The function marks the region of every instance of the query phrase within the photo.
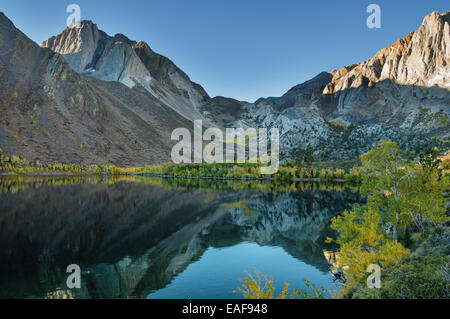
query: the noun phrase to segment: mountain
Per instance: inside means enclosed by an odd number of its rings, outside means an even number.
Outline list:
[[[65,58],[47,48],[41,48],[19,31],[4,14],[0,12],[0,148],[11,154],[23,156],[30,160],[45,163],[56,163],[54,162],[89,164],[114,164],[122,166],[130,166],[164,162],[170,157],[171,145],[170,137],[173,130],[178,127],[190,127],[189,121],[168,107],[140,86],[130,88],[118,82],[105,82],[90,76],[77,73],[77,61],[85,61],[89,55],[83,52],[71,61],[75,71],[69,65]],[[133,71],[133,62],[127,66]],[[83,44],[74,43],[75,46]]]
[[[279,127],[281,136],[281,146],[286,158],[290,158],[294,150],[299,146],[305,148],[309,144],[314,147],[316,157],[323,159],[338,159],[353,158],[368,150],[381,139],[396,140],[405,150],[413,150],[427,145],[448,144],[450,133],[450,33],[449,28],[450,12],[442,14],[434,12],[425,17],[420,28],[386,48],[381,50],[373,57],[364,62],[341,68],[330,73],[323,72],[313,79],[291,89],[284,96],[261,99],[252,104],[245,104],[240,112],[241,118],[228,125],[240,127]]]
[[[389,114],[401,112],[404,117],[398,116],[393,117],[395,121],[410,127],[406,121],[413,122],[415,114],[406,113],[406,111],[414,111],[411,106],[416,110],[424,99],[433,110],[450,106],[448,92],[450,85],[450,34],[449,26],[450,12],[441,15],[435,11],[425,18],[420,28],[388,47],[381,50],[373,57],[362,63],[342,68],[332,73],[333,78],[324,90],[324,95],[333,95],[336,102],[336,114],[349,119],[364,120],[373,115],[359,107],[358,113],[345,112],[353,106],[370,105],[362,99],[370,97],[371,105],[376,107],[379,112],[375,116],[382,119]],[[384,96],[376,93],[376,86],[381,87]],[[399,105],[392,105],[395,99],[399,100],[398,97],[402,97]],[[389,99],[389,106],[383,99]],[[383,114],[379,111],[389,111]]]
[[[314,78],[292,88],[280,97],[261,98],[253,104],[224,97],[211,98],[201,86],[191,81],[189,77],[169,59],[153,51],[147,43],[133,41],[121,34],[109,36],[90,21],[82,21],[79,27],[66,28],[61,34],[50,38],[39,47],[24,35],[2,13],[0,17],[0,94],[1,103],[0,136],[0,147],[11,153],[43,162],[112,163],[123,166],[133,166],[170,161],[170,134],[175,127],[192,128],[192,120],[203,119],[206,126],[231,127],[280,128],[282,159],[292,159],[297,148],[313,146],[316,160],[331,160],[354,159],[384,139],[396,141],[404,150],[413,152],[429,145],[449,149],[450,125],[450,12],[443,13],[433,12],[424,18],[422,25],[415,31],[380,51],[366,61],[319,74]]]
[[[450,18],[450,12],[440,15],[437,11],[427,15],[419,29],[378,52],[375,56],[362,63],[342,68],[332,73],[333,77],[332,81],[328,84],[324,94],[331,94],[344,91],[350,88],[357,88],[361,86],[371,87],[376,83],[386,80],[390,80],[400,84],[427,87],[437,86],[450,88],[450,66],[448,62],[450,51],[450,32],[449,28]]]
[[[198,109],[209,97],[203,88],[190,80],[188,76],[169,59],[156,53],[144,42],[132,41],[122,34],[117,34],[112,37],[98,29],[97,25],[89,21],[81,21],[79,27],[68,27],[60,34],[45,41],[42,45],[62,55],[73,69],[80,74],[88,74],[96,78],[107,81],[118,81],[132,88],[137,85],[142,86],[155,97],[172,108],[187,119],[191,120],[204,119]]]

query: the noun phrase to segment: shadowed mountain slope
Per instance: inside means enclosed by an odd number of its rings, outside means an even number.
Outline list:
[[[91,164],[114,164],[124,166],[132,166],[163,162],[170,158],[171,142],[170,137],[172,130],[178,127],[190,127],[188,121],[165,105],[141,87],[130,88],[118,82],[106,82],[74,72],[64,58],[48,49],[41,48],[19,31],[7,17],[1,13],[0,18],[0,147],[10,153],[43,163],[57,162]]]

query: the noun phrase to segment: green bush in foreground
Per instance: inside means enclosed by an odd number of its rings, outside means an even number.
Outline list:
[[[352,298],[363,299],[373,298],[378,299],[446,299],[450,298],[450,273],[449,266],[450,260],[449,256],[442,255],[438,253],[424,256],[411,256],[392,266],[383,271],[381,279],[382,283],[381,289],[371,289],[365,288],[350,295]]]

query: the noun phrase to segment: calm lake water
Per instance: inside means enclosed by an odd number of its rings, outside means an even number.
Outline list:
[[[303,278],[329,289],[337,289],[329,270],[329,256],[334,247],[324,243],[327,236],[333,235],[329,227],[330,219],[350,207],[353,203],[363,201],[356,190],[339,185],[295,184],[290,185],[256,182],[216,182],[201,180],[165,180],[150,178],[50,177],[32,178],[6,177],[0,179],[0,298],[152,298],[156,299],[243,298],[233,292],[240,284],[238,279],[246,277],[246,272],[255,270],[273,274],[278,293],[286,281],[294,288],[304,288]],[[79,264],[82,270],[82,288],[71,290],[66,287],[67,266],[71,264]]]

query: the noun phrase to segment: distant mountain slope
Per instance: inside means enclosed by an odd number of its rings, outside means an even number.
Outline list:
[[[243,107],[247,102],[238,101],[233,98],[220,97],[215,97],[208,100],[199,108],[202,114],[212,122],[216,123],[219,127],[226,128],[228,123],[239,120],[242,116]]]
[[[296,86],[292,88],[285,94],[281,97],[270,97],[265,99],[263,98],[259,99],[254,103],[259,104],[265,103],[271,106],[278,111],[282,111],[289,108],[299,106],[305,106],[310,104],[316,99],[321,96],[325,87],[332,79],[332,75],[326,72],[323,72],[318,75],[312,79]]]
[[[48,49],[41,48],[18,30],[4,14],[0,14],[0,147],[11,154],[20,155],[34,161],[45,163],[58,162],[92,164],[114,164],[122,166],[132,166],[152,163],[165,162],[170,158],[171,144],[170,138],[172,130],[178,127],[190,127],[189,122],[140,87],[130,88],[118,82],[106,82],[76,73],[60,55]],[[73,60],[72,64],[76,67],[79,60],[81,64],[90,59],[84,55]]]
[[[209,97],[203,88],[190,80],[188,76],[169,59],[156,53],[144,42],[138,42],[132,41],[122,34],[118,34],[113,37],[98,29],[97,25],[89,21],[82,21],[79,27],[66,28],[62,33],[47,40],[42,45],[62,55],[76,72],[88,74],[106,81],[119,81],[130,87],[140,84],[154,96],[171,107],[183,116],[191,120],[204,119],[198,109]]]

